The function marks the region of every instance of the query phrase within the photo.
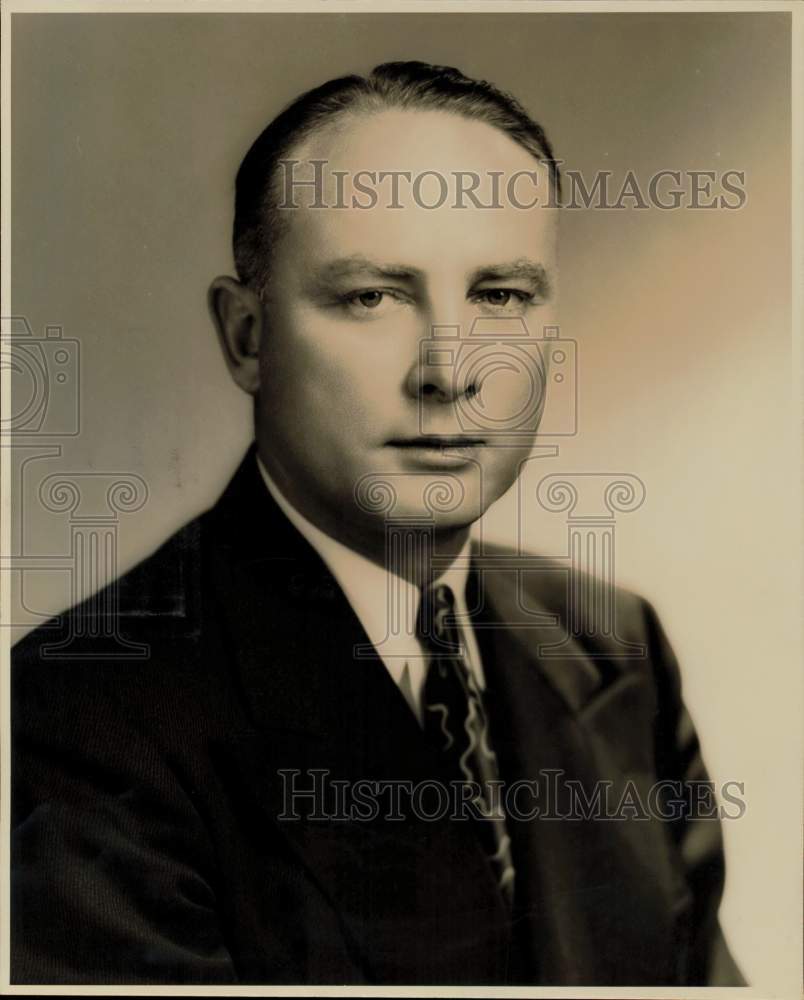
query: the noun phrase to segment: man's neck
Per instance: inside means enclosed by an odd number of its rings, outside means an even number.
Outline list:
[[[397,546],[389,545],[384,521],[355,523],[343,516],[336,515],[310,498],[296,497],[288,482],[283,483],[281,472],[259,454],[258,461],[269,489],[277,492],[285,504],[315,528],[384,569],[421,588],[448,570],[465,547],[470,534],[470,526],[433,531],[431,526],[422,528],[418,538],[415,526],[406,521],[404,527],[405,544]]]

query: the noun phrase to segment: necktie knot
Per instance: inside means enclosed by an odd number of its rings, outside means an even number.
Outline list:
[[[455,657],[460,655],[462,651],[456,619],[455,598],[452,589],[445,584],[433,584],[422,591],[416,627],[418,637],[432,657]]]

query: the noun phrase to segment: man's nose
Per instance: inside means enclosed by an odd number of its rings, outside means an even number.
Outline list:
[[[409,371],[407,379],[407,390],[410,396],[418,400],[436,403],[451,403],[463,397],[472,398],[480,389],[467,364],[460,364],[460,352],[465,334],[459,325],[432,326],[419,340],[417,356]]]

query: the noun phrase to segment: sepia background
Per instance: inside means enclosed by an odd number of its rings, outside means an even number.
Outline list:
[[[52,473],[126,474],[148,489],[141,507],[117,516],[118,570],[134,564],[181,524],[215,501],[250,439],[250,402],[229,380],[205,308],[209,279],[232,269],[229,241],[234,173],[252,139],[286,102],[318,82],[395,58],[453,64],[513,92],[545,127],[559,158],[586,177],[611,169],[615,185],[631,169],[644,186],[657,170],[745,170],[747,202],[740,211],[566,211],[561,249],[562,337],[578,343],[578,434],[558,440],[560,454],[532,461],[520,489],[504,498],[485,519],[484,532],[548,555],[566,551],[567,516],[540,508],[535,485],[546,474],[599,472],[636,475],[645,486],[645,503],[617,519],[616,579],[653,601],[680,657],[686,694],[714,780],[744,782],[747,812],[725,826],[729,874],[721,921],[746,978],[769,994],[798,979],[798,928],[788,917],[800,889],[787,779],[798,752],[797,575],[798,535],[791,433],[790,15],[782,13],[631,13],[618,14],[14,14],[12,18],[11,312],[30,323],[30,336],[53,380],[43,425],[20,432],[14,452],[15,635],[65,606],[94,582],[74,579],[67,567],[71,541],[69,517],[44,505],[40,485]],[[62,349],[45,333],[48,327],[61,327]],[[57,383],[57,349],[67,376]]]

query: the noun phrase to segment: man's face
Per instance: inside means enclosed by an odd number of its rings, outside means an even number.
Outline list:
[[[500,130],[444,112],[388,111],[340,120],[335,128],[323,129],[292,152],[297,180],[313,177],[308,160],[326,160],[323,208],[313,208],[313,191],[297,187],[292,198],[300,208],[284,210],[285,225],[274,255],[264,299],[264,330],[260,346],[257,433],[260,454],[285,495],[314,522],[341,535],[382,528],[383,519],[431,514],[438,529],[463,528],[475,520],[511,486],[533,445],[545,375],[537,342],[544,325],[555,323],[556,254],[556,209],[547,207],[548,171]],[[440,201],[441,183],[430,174],[418,187],[402,178],[394,198],[389,178],[379,181],[381,171],[438,172],[450,187],[442,207],[426,208]],[[362,173],[362,185],[376,188],[377,204],[370,208],[337,208],[337,203],[370,202],[354,183],[361,171],[375,171],[376,185]],[[512,191],[522,205],[538,194],[540,207],[525,211],[510,202],[507,183],[515,173],[539,171],[538,187],[522,175]],[[477,202],[464,195],[456,208],[456,172],[478,174]]]

